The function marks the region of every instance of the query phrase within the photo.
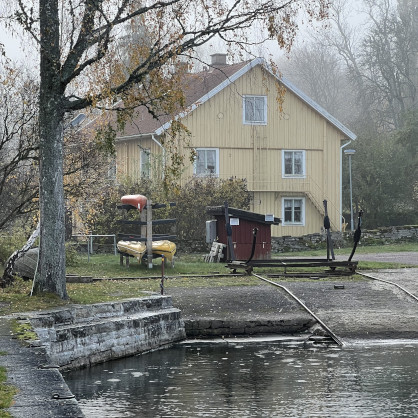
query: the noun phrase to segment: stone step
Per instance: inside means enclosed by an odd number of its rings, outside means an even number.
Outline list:
[[[57,327],[61,325],[68,325],[93,321],[100,319],[124,316],[142,312],[172,308],[172,301],[170,296],[151,295],[150,297],[126,299],[114,302],[107,302],[88,305],[74,305],[67,308],[62,308],[46,311],[39,313],[30,313],[30,319],[31,323],[34,328],[44,328]]]
[[[182,340],[186,338],[185,328],[180,311],[172,306],[171,296],[153,295],[149,297],[88,305],[75,305],[67,308],[26,314],[25,321],[29,320],[39,339],[39,343],[45,348],[52,365],[56,365],[64,369],[82,367],[155,349]]]
[[[71,368],[84,366],[117,358],[136,354],[163,346],[185,338],[184,324],[182,320],[178,309],[172,308],[145,312],[134,313],[128,316],[92,320],[88,323],[68,324],[62,324],[56,327],[40,328],[35,329],[52,362],[64,368]]]

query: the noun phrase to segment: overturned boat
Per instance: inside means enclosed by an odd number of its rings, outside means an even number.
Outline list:
[[[144,242],[132,241],[119,241],[117,244],[118,251],[121,253],[129,255],[137,258],[139,263],[142,261],[142,258],[146,250],[146,245]]]
[[[158,241],[153,241],[152,244],[152,253],[158,256],[164,256],[168,261],[173,262],[173,258],[176,252],[176,244],[168,240],[162,240]]]
[[[146,207],[147,203],[147,198],[142,195],[138,194],[136,195],[128,195],[122,196],[121,200],[122,204],[127,206],[130,207],[138,209],[141,212]]]
[[[141,262],[143,257],[146,256],[146,243],[138,241],[120,241],[117,243],[117,247],[120,253],[129,255],[137,258],[139,263]],[[157,241],[152,241],[152,251],[153,257],[159,257],[163,256],[173,265],[173,261],[176,250],[176,244],[171,241],[167,240],[161,240]]]

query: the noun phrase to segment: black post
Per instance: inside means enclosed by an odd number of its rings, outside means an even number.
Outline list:
[[[361,223],[363,212],[364,211],[360,210],[358,216],[358,223],[357,228],[354,234],[354,244],[353,249],[348,260],[350,262],[356,250],[356,248],[361,237]]]
[[[330,222],[327,210],[327,200],[324,200],[323,203],[325,212],[324,223],[324,227],[326,231],[327,235],[327,261],[330,260],[330,252],[331,254],[332,260],[335,260],[335,257],[333,247],[332,239],[330,231]]]
[[[249,258],[246,262],[247,263],[249,263],[252,259],[254,255],[255,251],[256,244],[256,240],[258,229],[259,228],[254,228],[253,231],[253,238],[251,254]]]
[[[232,230],[229,219],[228,207],[228,203],[226,200],[224,204],[225,208],[225,221],[227,237],[227,261],[235,261],[235,257],[232,239]]]
[[[161,295],[165,294],[164,293],[164,271],[165,257],[163,254],[161,257],[161,274],[162,274],[160,286],[161,291]]]

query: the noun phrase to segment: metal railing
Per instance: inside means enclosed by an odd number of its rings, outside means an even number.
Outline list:
[[[90,255],[94,254],[93,249],[93,239],[96,237],[113,237],[113,244],[114,254],[117,255],[117,251],[116,236],[115,234],[101,235],[103,234],[75,234],[71,236],[74,237],[78,237],[85,238],[87,241],[87,247],[88,261],[90,261]]]

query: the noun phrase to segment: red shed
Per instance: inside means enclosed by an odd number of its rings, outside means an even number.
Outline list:
[[[253,258],[259,260],[271,258],[271,225],[277,225],[281,222],[280,218],[269,215],[260,214],[244,210],[233,208],[228,208],[229,220],[232,231],[232,239],[236,260],[247,260],[251,254],[253,239],[253,229],[258,228],[255,251]],[[217,241],[227,245],[227,235],[225,217],[225,206],[216,206],[214,207],[207,207],[207,213],[213,215],[216,220],[216,231]]]

